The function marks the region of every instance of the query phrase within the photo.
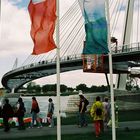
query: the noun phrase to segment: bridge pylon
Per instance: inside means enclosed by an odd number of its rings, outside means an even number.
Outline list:
[[[122,43],[123,41],[123,45],[126,44],[130,44],[131,35],[132,29],[133,16],[134,6],[134,0],[128,0],[126,11],[125,21],[124,25],[123,38]],[[119,74],[118,76],[117,74],[116,81],[116,89],[122,90],[126,90],[126,86],[127,74]],[[124,52],[125,50],[127,46],[124,46],[123,48]]]

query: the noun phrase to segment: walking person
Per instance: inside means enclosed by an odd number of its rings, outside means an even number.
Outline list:
[[[3,119],[4,131],[7,132],[10,130],[10,126],[8,122],[9,118],[13,117],[14,112],[13,109],[9,103],[9,99],[5,99],[4,102],[4,104],[2,108],[2,115]]]
[[[87,105],[90,103],[88,101],[84,96],[82,92],[83,91],[79,91],[79,95],[80,99],[79,103],[74,103],[79,107],[78,118],[78,127],[86,127],[87,126],[87,122],[86,115]]]
[[[109,122],[110,118],[110,105],[108,97],[105,97],[104,100],[103,104],[104,110],[104,125],[107,129],[108,128],[107,123]]]
[[[35,97],[33,95],[32,100],[32,106],[31,110],[32,118],[31,127],[29,128],[33,128],[34,126],[34,124],[35,120],[38,126],[39,129],[40,127],[41,129],[42,125],[40,121],[39,114],[40,111],[38,103]]]
[[[52,98],[49,98],[48,102],[49,100],[48,108],[47,119],[50,125],[48,126],[50,127],[54,127],[54,120],[53,116],[54,112],[54,104]]]
[[[18,127],[19,130],[24,130],[25,128],[24,120],[24,116],[26,111],[24,104],[24,103],[21,97],[19,97],[17,104],[17,108],[16,115],[18,119],[19,126]]]
[[[118,104],[116,101],[116,97],[114,97],[114,104],[115,118],[115,127],[118,128],[119,127],[118,122],[118,117],[119,119],[118,115],[119,111],[118,113],[119,109]],[[111,116],[109,121],[107,125],[108,127],[112,127],[112,113],[110,108],[110,116]],[[111,105],[110,106],[111,108]]]
[[[96,98],[95,104],[94,102],[91,108],[90,113],[91,117],[93,117],[94,124],[95,128],[95,131],[96,137],[99,137],[102,131],[103,133],[104,129],[103,121],[104,115],[104,111],[102,101],[101,103],[100,98],[98,95]]]

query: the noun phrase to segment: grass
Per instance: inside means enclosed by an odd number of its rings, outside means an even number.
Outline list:
[[[100,140],[112,140],[112,136],[111,132],[106,132],[103,134],[98,138],[95,137],[94,133],[81,134],[67,135],[62,135],[62,140],[90,140],[92,139],[97,140],[95,139]],[[134,131],[130,130],[132,131],[118,131],[117,134],[117,138],[115,139],[119,140],[123,140],[127,138],[127,140],[140,140],[140,130],[132,130]],[[25,138],[27,137],[23,138],[20,138],[20,140],[26,140],[24,139],[29,140],[57,140],[57,139],[56,135],[52,136],[43,136],[35,137]],[[12,139],[9,140],[16,140],[19,138],[15,139],[16,138]],[[0,139],[3,140],[5,139]]]
[[[112,140],[112,135],[111,131],[108,131],[101,135],[101,137],[97,138],[96,138],[94,133],[80,134],[64,135],[62,135],[62,140],[89,140],[93,139],[102,140]],[[118,130],[116,131],[117,137],[116,139],[119,140],[125,140],[123,139],[132,140],[140,140],[140,129],[138,130],[132,130],[127,129],[119,131]],[[140,110],[130,110],[128,111],[119,111],[119,121],[140,121]],[[20,140],[51,140],[57,140],[57,136],[55,135],[48,135],[44,136],[28,137],[25,136],[24,138],[20,138]],[[64,118],[60,121],[62,121],[62,125],[75,124],[76,124],[77,120],[76,113],[75,116],[73,116],[66,118]],[[87,118],[89,123],[92,123],[92,120],[90,116],[88,114]],[[7,140],[19,140],[19,138],[17,138],[11,139],[13,138]],[[0,137],[0,140],[4,140],[6,139],[1,139]]]
[[[140,110],[130,110],[128,111],[119,111],[119,122],[128,121],[140,121],[140,112],[139,114]],[[74,114],[70,114],[69,113],[70,117],[62,118],[61,120],[61,124],[64,125],[70,125],[74,124],[73,125],[77,124],[78,120],[77,119],[77,115],[76,113]],[[89,114],[87,114],[87,122],[89,123],[93,123],[93,121]],[[12,124],[11,127],[15,127],[15,124]],[[26,124],[26,128],[27,127],[31,124]],[[56,126],[56,117],[54,121],[55,123]],[[0,128],[3,128],[1,125]],[[46,127],[46,124],[42,124],[45,125]]]
[[[119,111],[119,120],[120,122],[125,121],[140,121],[140,110],[130,110],[128,111]]]
[[[119,120],[120,122],[127,121],[140,121],[140,112],[139,114],[140,110],[130,110],[128,111],[119,111]],[[63,118],[61,119],[61,123],[64,125],[72,124],[76,124],[77,122],[77,114],[76,113],[72,115],[70,116],[72,117]],[[87,119],[88,123],[92,123],[93,121],[89,114],[87,114]]]

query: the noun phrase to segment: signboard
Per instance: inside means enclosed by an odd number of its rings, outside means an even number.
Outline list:
[[[104,73],[105,69],[104,71],[104,55],[102,54],[94,54],[92,55],[84,55],[82,56],[83,60],[83,72],[100,73]]]

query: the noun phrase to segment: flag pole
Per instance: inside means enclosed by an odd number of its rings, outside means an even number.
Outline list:
[[[110,87],[111,101],[111,105],[112,119],[112,140],[116,140],[116,135],[115,120],[115,114],[114,101],[114,97],[113,82],[113,75],[112,60],[112,55],[111,48],[111,44],[110,37],[111,39],[110,30],[110,23],[109,8],[109,2],[110,1],[106,0],[106,7],[107,19],[108,33],[108,41],[109,55],[109,65],[110,79]]]
[[[57,17],[56,24],[56,43],[57,47],[56,51],[57,55],[57,65],[56,63],[57,67],[56,65],[57,69],[56,67],[57,71],[57,75],[56,73],[57,77],[57,140],[61,140],[61,125],[60,110],[60,48],[59,44],[60,46],[59,41],[59,0],[56,0],[56,13]]]

